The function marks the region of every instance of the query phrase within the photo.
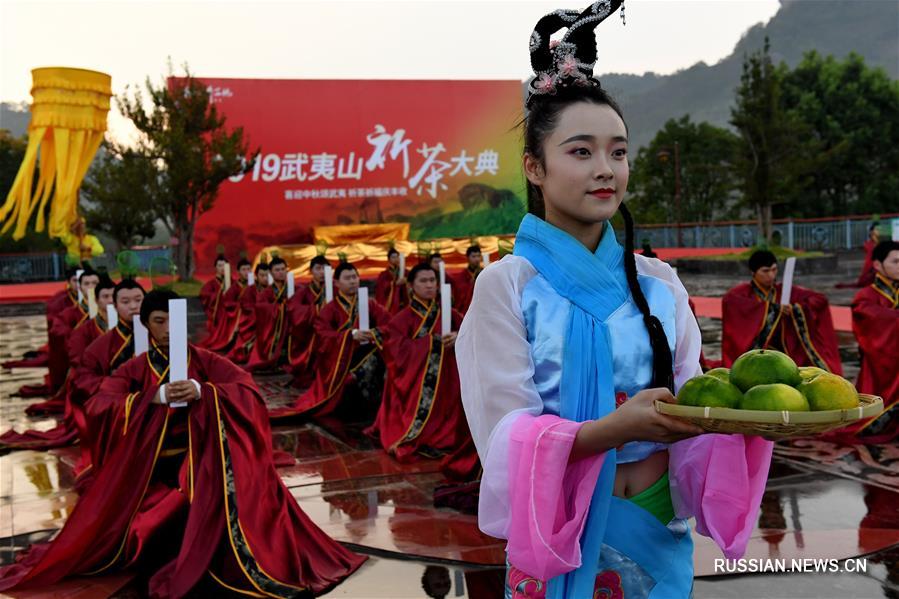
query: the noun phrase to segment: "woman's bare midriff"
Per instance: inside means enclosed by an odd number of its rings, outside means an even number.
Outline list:
[[[617,465],[614,486],[613,495],[626,499],[634,496],[648,488],[658,480],[668,470],[668,453],[666,449],[652,454],[642,461]]]

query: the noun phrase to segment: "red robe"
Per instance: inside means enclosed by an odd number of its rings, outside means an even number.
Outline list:
[[[208,320],[207,327],[208,335],[199,345],[214,352],[227,354],[232,348],[237,338],[242,314],[240,301],[242,297],[249,288],[245,283],[238,280],[227,290],[223,293],[218,307],[219,315],[215,324],[212,325],[216,328],[210,329]]]
[[[52,319],[48,319],[48,363],[49,373],[47,379],[47,384],[35,388],[23,387],[19,392],[24,396],[44,395],[54,393],[58,395],[49,400],[30,405],[26,410],[27,414],[32,415],[63,412],[64,406],[63,398],[60,393],[65,382],[69,367],[69,361],[66,346],[68,335],[82,322],[88,319],[88,308],[86,303],[76,303],[67,307],[57,314]]]
[[[294,377],[292,384],[304,389],[313,383],[315,375],[316,345],[316,338],[314,325],[319,313],[325,304],[325,289],[313,281],[288,300],[288,324],[290,328],[288,342],[289,371]]]
[[[150,596],[184,597],[202,580],[253,595],[263,592],[271,596],[310,596],[330,590],[366,560],[338,545],[307,518],[280,479],[274,467],[265,405],[250,375],[214,353],[191,346],[188,375],[202,384],[201,398],[185,408],[172,408],[150,402],[169,372],[166,357],[155,349],[128,361],[106,379],[92,401],[121,440],[95,474],[95,481],[80,499],[59,534],[52,542],[31,547],[19,562],[0,569],[0,591],[42,587],[72,575],[100,573],[150,561],[163,564],[149,580]]]
[[[102,428],[103,422],[91,411],[90,400],[100,388],[102,380],[134,356],[134,343],[132,330],[128,323],[119,322],[115,329],[105,332],[88,346],[75,370],[70,393],[70,403],[78,417],[78,434],[82,455],[79,474],[79,488],[85,484],[83,475],[99,466],[103,458],[111,449],[109,432]]]
[[[407,285],[397,285],[398,270],[391,267],[381,272],[376,280],[375,291],[375,299],[389,314],[394,315],[404,308],[409,302]]]
[[[899,286],[878,273],[873,284],[858,292],[852,303],[853,331],[857,339],[861,356],[860,369],[856,386],[859,392],[881,396],[884,401],[884,411],[879,417],[866,420],[831,434],[835,438],[845,441],[874,444],[895,442],[899,434],[899,366]]]
[[[253,284],[241,295],[239,304],[240,312],[240,321],[235,341],[227,357],[237,364],[244,364],[249,360],[256,338],[256,316],[257,304],[266,289]]]
[[[21,449],[46,449],[70,445],[78,439],[80,430],[84,431],[85,423],[82,404],[73,402],[73,393],[77,384],[76,371],[92,342],[105,333],[106,321],[97,318],[86,321],[69,335],[67,346],[71,367],[65,384],[58,394],[64,406],[63,420],[54,428],[46,431],[29,430],[22,433],[10,431],[0,436],[0,444],[8,448]]]
[[[445,349],[439,338],[441,330],[441,312],[439,304],[434,300],[426,304],[413,295],[411,305],[392,318],[384,332],[384,355],[387,366],[387,375],[382,402],[375,422],[367,432],[379,438],[383,448],[402,462],[413,461],[416,455],[432,458],[441,457],[456,450],[465,442],[462,433],[468,430],[459,423],[465,420],[454,348]],[[458,331],[463,316],[454,310],[452,316],[452,329]]]
[[[245,367],[251,371],[258,371],[269,370],[287,363],[286,348],[287,350],[288,324],[286,305],[287,301],[287,289],[286,284],[280,285],[276,283],[257,295],[256,312],[256,339],[248,362]]]
[[[216,276],[205,283],[200,289],[199,296],[207,318],[206,325],[206,329],[210,334],[216,330],[224,317],[225,311],[223,298],[225,291],[223,283],[223,279]],[[231,287],[235,286],[232,278]]]
[[[383,347],[383,339],[378,327],[383,328],[392,317],[375,301],[369,300],[369,324],[375,336],[374,343],[363,345],[352,339],[352,330],[358,327],[357,295],[349,298],[338,292],[336,298],[322,309],[315,323],[315,333],[318,339],[316,376],[312,386],[298,398],[294,404],[274,410],[270,414],[272,418],[290,417],[301,414],[319,416],[326,416],[335,412],[343,402],[345,388],[349,382],[359,382],[355,387],[364,396],[358,405],[347,406],[358,416],[377,408],[383,387],[377,389],[377,382],[383,374],[383,366],[377,364]]]
[[[48,320],[54,318],[67,308],[76,305],[78,302],[77,290],[70,289],[66,284],[66,288],[53,295],[47,302],[47,306],[46,311]]]
[[[790,316],[780,315],[780,305],[781,283],[766,293],[753,281],[736,286],[725,294],[722,303],[723,314],[722,333],[722,351],[724,366],[729,368],[738,357],[747,351],[761,348],[778,350],[788,354],[800,366],[814,366],[842,375],[842,370],[837,341],[827,298],[822,294],[793,285]]]
[[[483,269],[479,267],[473,271],[468,268],[449,277],[452,285],[452,299],[454,309],[465,315],[471,303],[476,279]]]
[[[879,243],[869,238],[864,244],[865,258],[861,271],[857,280],[854,286],[861,287],[866,287],[874,283],[876,272],[873,263],[873,250]]]
[[[869,239],[864,242],[865,257],[863,265],[856,281],[852,283],[839,283],[835,285],[838,288],[853,288],[851,287],[864,288],[874,283],[876,272],[873,265],[873,251],[877,244],[874,240]]]

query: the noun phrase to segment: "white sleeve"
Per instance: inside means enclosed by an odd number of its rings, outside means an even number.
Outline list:
[[[524,258],[507,256],[483,271],[477,278],[472,302],[461,326],[456,344],[456,356],[460,377],[462,401],[473,439],[483,466],[483,474],[480,493],[479,524],[483,531],[506,539],[509,518],[508,491],[509,479],[508,450],[510,425],[520,414],[541,415],[544,404],[533,382],[534,368],[521,307],[521,290],[536,271]]]
[[[516,262],[521,261],[530,268],[530,264],[518,257],[506,257],[481,273],[476,282],[472,302],[460,328],[456,345],[456,356],[460,377],[462,399],[471,432],[480,455],[486,455],[491,432],[504,417],[512,411],[524,409],[542,411],[543,404],[533,381],[534,368],[521,307],[521,280],[530,278]]]

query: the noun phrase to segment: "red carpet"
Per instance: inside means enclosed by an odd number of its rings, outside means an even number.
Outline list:
[[[0,304],[20,304],[44,302],[57,292],[63,289],[66,284],[62,281],[27,283],[4,285],[0,285]],[[151,279],[144,277],[140,277],[136,280],[148,291],[152,288]],[[213,274],[198,274],[194,277],[203,282],[207,281]]]
[[[745,248],[653,248],[653,251],[657,254],[658,258],[666,262],[671,260],[680,258],[705,257],[718,255],[735,254],[745,251]]]
[[[697,316],[718,319],[722,319],[722,298],[710,297],[691,296],[695,306]],[[847,306],[831,306],[830,308],[835,330],[839,331],[852,332],[852,327],[851,308]]]
[[[44,302],[56,293],[65,288],[65,282],[61,281],[48,282],[26,283],[0,286],[0,303],[4,304]],[[149,278],[138,278],[138,282],[146,289],[150,289],[152,286]]]

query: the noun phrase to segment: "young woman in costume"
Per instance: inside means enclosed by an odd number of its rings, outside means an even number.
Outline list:
[[[633,222],[623,200],[628,180],[627,127],[620,110],[592,75],[597,53],[593,28],[621,6],[621,0],[603,0],[581,11],[558,10],[540,20],[529,41],[535,76],[528,89],[523,166],[528,183],[529,210],[517,233],[514,253],[484,270],[476,283],[473,300],[456,343],[465,412],[484,468],[478,518],[483,531],[507,540],[507,597],[591,598],[596,597],[688,597],[693,589],[692,540],[687,518],[696,516],[698,532],[714,538],[728,558],[742,556],[755,521],[770,462],[772,442],[742,435],[700,435],[698,427],[656,412],[653,400],[675,402],[674,391],[700,372],[701,336],[684,287],[667,263],[633,254]],[[627,228],[624,248],[618,243],[609,221],[619,211]],[[568,29],[559,43],[551,46],[549,37],[561,29]]]

